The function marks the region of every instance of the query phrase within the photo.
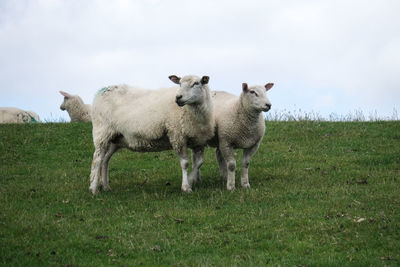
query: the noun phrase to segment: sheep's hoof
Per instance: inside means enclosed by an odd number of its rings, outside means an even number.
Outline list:
[[[90,192],[94,195],[96,195],[98,193],[98,189],[94,187],[90,186],[89,189]]]
[[[251,188],[250,187],[250,184],[248,183],[244,183],[243,185],[242,183],[242,188],[247,189]]]
[[[235,190],[235,185],[231,185],[227,184],[227,190],[231,191]]]
[[[188,185],[184,186],[181,187],[183,188],[181,188],[183,192],[188,193],[192,193],[192,190],[190,186]]]
[[[103,184],[102,188],[104,192],[105,191],[108,192],[106,191],[111,191],[111,187],[108,185],[104,186]]]

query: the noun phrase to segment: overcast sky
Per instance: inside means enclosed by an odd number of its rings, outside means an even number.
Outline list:
[[[212,90],[224,90],[239,95],[243,81],[250,85],[274,82],[275,86],[268,93],[274,111],[295,110],[315,111],[327,117],[331,113],[344,115],[355,110],[362,110],[366,116],[376,112],[380,117],[392,116],[394,108],[400,113],[400,0],[342,0],[232,1],[203,0],[199,1],[117,0],[0,0],[0,106],[12,106],[35,111],[45,120],[69,119],[67,113],[58,109],[63,99],[58,91],[62,90],[81,96],[86,103],[91,103],[95,92],[104,86],[123,83],[154,89],[173,86],[167,77],[172,74],[180,76],[190,74],[210,76],[210,86]]]

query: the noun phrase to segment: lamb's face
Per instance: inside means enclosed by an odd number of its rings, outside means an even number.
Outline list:
[[[27,112],[22,112],[17,115],[19,121],[21,122],[28,123],[26,122],[31,122],[31,118]]]
[[[180,106],[201,104],[204,100],[206,96],[206,92],[205,88],[208,84],[209,78],[208,76],[204,76],[201,78],[191,75],[180,78],[174,75],[169,77],[171,81],[181,86],[177,90],[175,102]]]
[[[68,100],[72,97],[71,95],[63,91],[60,91],[60,94],[64,96],[64,99],[61,105],[60,104],[60,109],[64,111],[65,110],[67,109]]]
[[[67,101],[64,97],[64,100],[60,106],[60,109],[64,111],[65,109],[66,111],[66,101]]]
[[[269,90],[273,87],[273,83],[269,83],[264,86],[254,86],[250,87],[245,83],[242,84],[243,92],[243,100],[246,106],[252,109],[256,110],[260,112],[264,111],[265,112],[269,111],[272,105],[268,98],[265,92]]]

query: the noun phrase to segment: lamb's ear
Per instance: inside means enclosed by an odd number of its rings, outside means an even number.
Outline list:
[[[248,84],[246,83],[242,83],[242,88],[243,92],[247,92],[248,90]]]
[[[207,84],[208,84],[209,80],[209,76],[203,76],[201,79],[201,83],[202,85]]]
[[[172,75],[168,77],[170,78],[169,79],[176,84],[180,84],[180,82],[181,78],[176,76],[177,75]]]
[[[72,96],[66,92],[62,91],[59,91],[64,97],[69,98]]]
[[[267,83],[265,86],[266,91],[268,91],[273,87],[274,83]]]

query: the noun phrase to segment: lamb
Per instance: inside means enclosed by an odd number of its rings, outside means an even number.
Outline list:
[[[32,111],[25,111],[18,108],[10,107],[1,107],[0,110],[0,123],[23,123],[40,122],[40,119],[38,115]]]
[[[71,119],[71,122],[84,122],[91,121],[91,105],[87,104],[84,104],[83,100],[77,95],[72,95],[66,92],[62,91],[59,92],[64,96],[64,99],[62,105],[61,103],[60,109],[64,111],[66,109]]]
[[[216,156],[222,178],[227,180],[227,189],[231,190],[235,189],[235,175],[236,163],[234,155],[234,149],[243,149],[242,167],[241,174],[241,184],[243,188],[250,188],[248,174],[248,170],[251,158],[258,149],[265,132],[265,122],[261,111],[267,111],[271,108],[271,104],[265,93],[273,87],[274,83],[269,83],[264,86],[254,86],[250,87],[245,83],[243,83],[240,97],[235,96],[226,92],[213,92],[212,97],[215,107],[216,136],[209,142],[209,146],[216,147]]]
[[[203,162],[203,152],[208,140],[214,136],[213,106],[208,85],[209,77],[205,75],[201,78],[193,75],[189,75],[182,78],[172,75],[168,78],[181,87],[156,90],[141,89],[124,85],[107,87],[100,90],[95,96],[92,107],[93,138],[95,149],[92,164],[89,189],[93,194],[97,193],[100,186],[106,191],[110,190],[108,174],[108,168],[109,160],[116,151],[122,148],[127,148],[133,151],[144,152],[171,150],[175,150],[179,158],[182,171],[182,184],[181,189],[185,192],[191,192],[193,182],[197,181],[197,173]],[[187,148],[191,148],[196,160],[192,165],[192,170],[188,176],[189,162]]]

